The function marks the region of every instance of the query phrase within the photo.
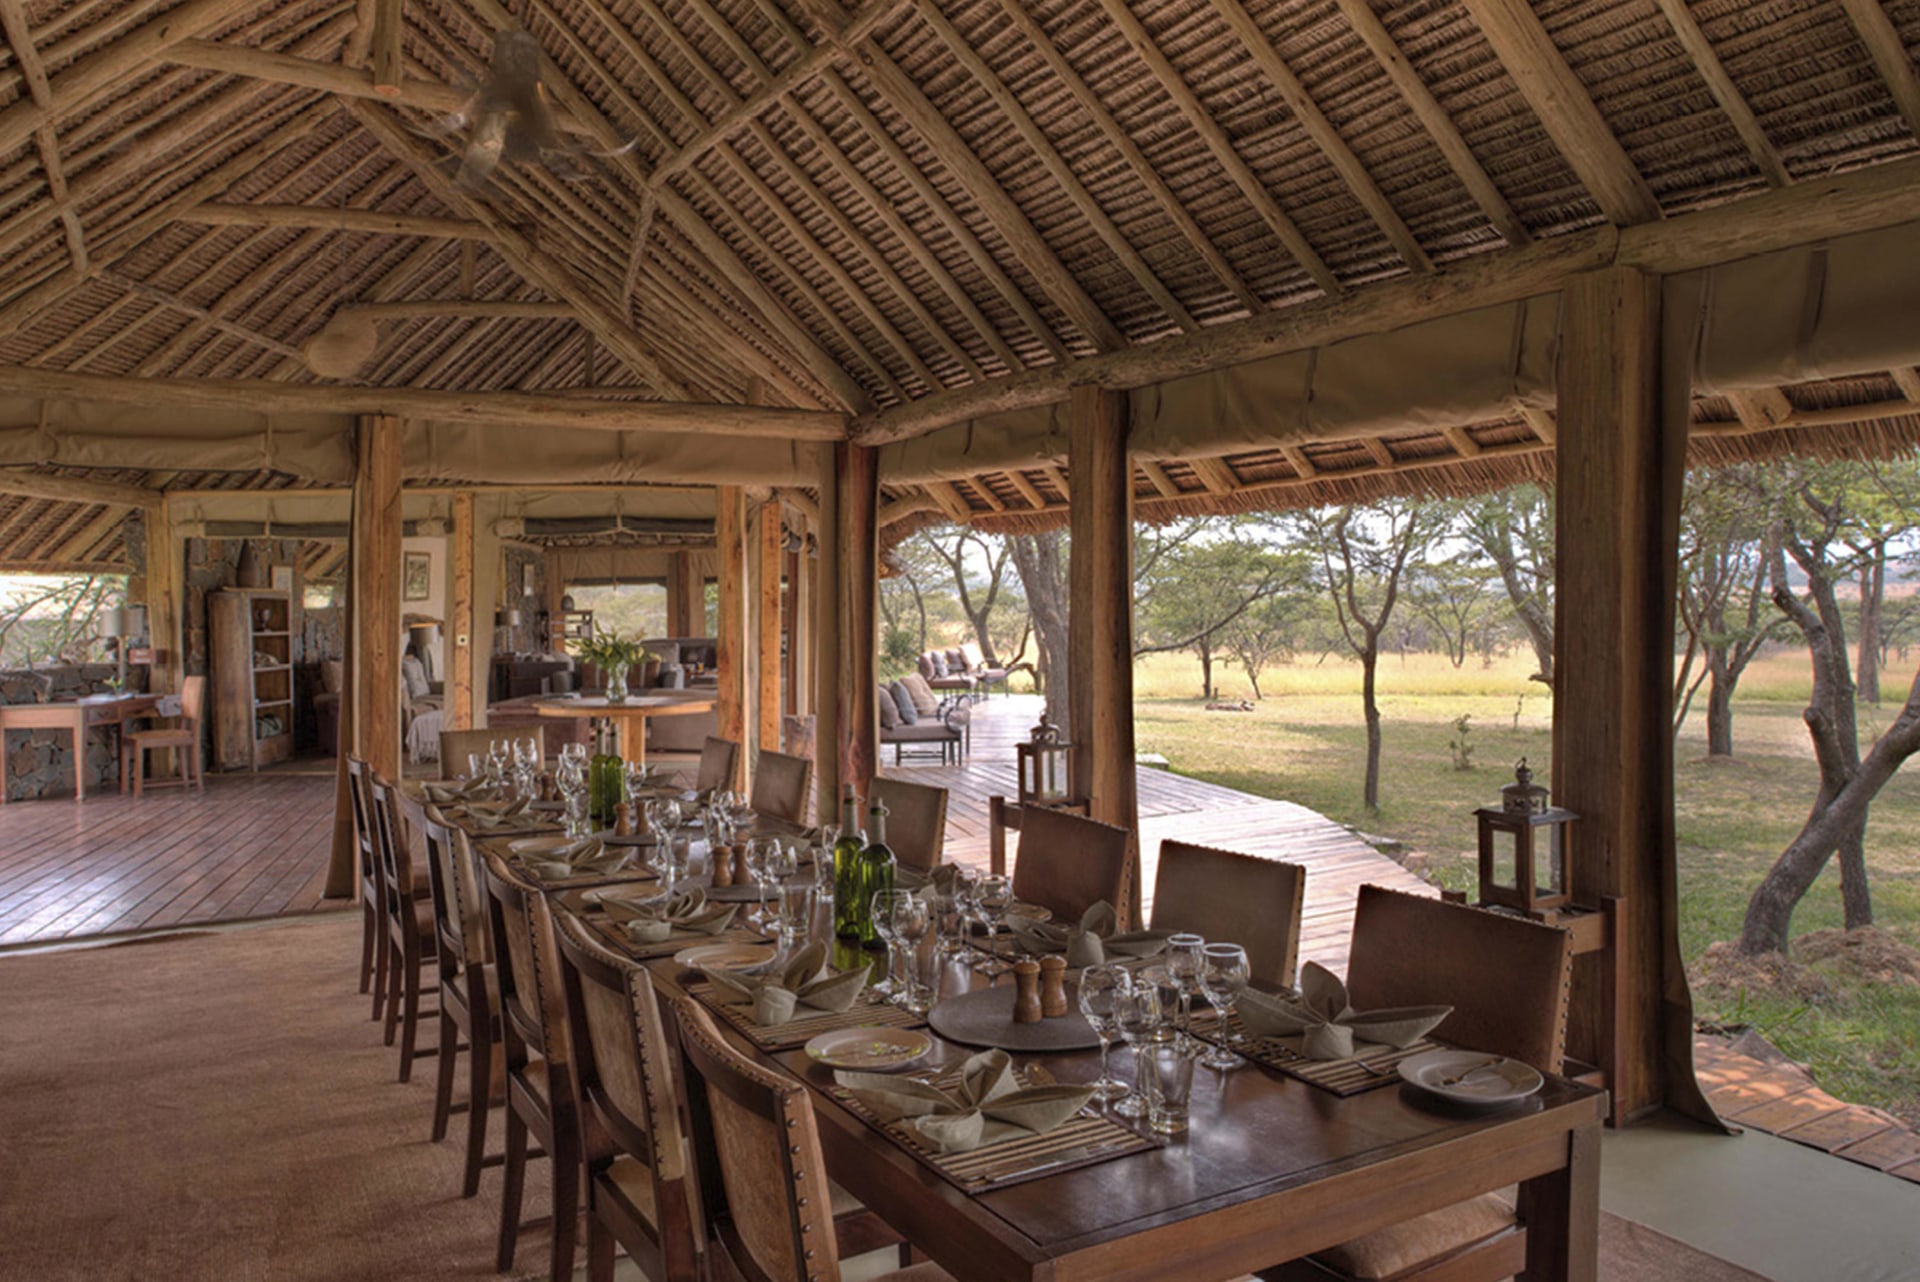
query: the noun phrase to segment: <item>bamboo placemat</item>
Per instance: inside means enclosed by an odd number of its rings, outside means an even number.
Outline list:
[[[827,1088],[831,1095],[861,1119],[964,1192],[975,1194],[1067,1172],[1116,1158],[1161,1147],[1163,1142],[1129,1128],[1108,1114],[1087,1111],[1045,1134],[1025,1133],[963,1153],[941,1153],[931,1147],[905,1119],[882,1123],[855,1094],[835,1084]],[[933,1082],[944,1090],[958,1083],[958,1068]],[[1024,1070],[1016,1070],[1023,1086],[1035,1084]]]
[[[759,1047],[773,1052],[797,1048],[819,1033],[858,1027],[916,1028],[925,1026],[925,1017],[887,1003],[869,1003],[863,999],[845,1012],[823,1012],[799,1015],[780,1026],[764,1027],[753,1023],[750,1006],[744,1003],[725,1003],[718,1000],[712,984],[702,980],[687,984],[687,992],[737,1028]]]
[[[1217,1045],[1221,1045],[1263,1066],[1343,1097],[1399,1083],[1397,1064],[1413,1055],[1440,1048],[1442,1044],[1424,1037],[1404,1048],[1386,1047],[1344,1059],[1312,1060],[1290,1044],[1291,1039],[1273,1037],[1253,1038],[1239,1044],[1229,1043],[1222,1020],[1209,1026],[1194,1028],[1194,1035]],[[1232,1028],[1242,1031],[1237,1011],[1232,1018]]]

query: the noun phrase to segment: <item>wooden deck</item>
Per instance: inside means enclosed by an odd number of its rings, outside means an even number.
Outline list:
[[[1170,837],[1298,863],[1307,868],[1300,957],[1344,973],[1356,891],[1363,882],[1433,895],[1434,888],[1330,819],[1294,803],[1264,799],[1168,771],[1142,767],[1138,771],[1144,881],[1149,912],[1160,842]],[[883,754],[883,773],[950,789],[947,857],[984,866],[988,857],[988,797],[1016,795],[1014,743],[1026,737],[1038,718],[1042,701],[1036,696],[995,697],[975,706],[970,757],[959,767],[909,761],[896,768],[890,751]],[[1017,858],[1017,834],[1009,834],[1009,865]]]
[[[138,800],[115,793],[14,803],[0,809],[0,947],[49,943],[81,937],[314,911],[323,907],[320,896],[331,838],[332,774],[275,770],[257,775],[210,775],[204,795],[177,790],[153,791]]]

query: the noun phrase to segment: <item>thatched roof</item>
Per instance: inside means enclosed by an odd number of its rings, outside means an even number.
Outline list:
[[[876,0],[849,14],[828,0],[29,0],[9,5],[0,62],[0,391],[33,388],[30,372],[323,385],[301,352],[342,308],[386,304],[373,357],[346,382],[363,387],[595,394],[608,401],[783,405],[841,411],[887,431],[906,411],[1076,363],[1213,334],[1602,229],[1638,227],[1912,157],[1920,145],[1920,90],[1907,49],[1920,38],[1920,4],[1816,0]],[[1514,416],[1426,432],[1142,464],[1136,480],[1143,516],[1495,485],[1542,473],[1552,420]],[[565,139],[607,154],[502,166],[477,193],[450,179],[465,135],[442,122],[484,72],[496,33],[517,25],[539,40]],[[1791,388],[1765,407],[1702,399],[1700,457],[1768,449],[1783,423],[1816,449],[1908,443],[1915,431],[1890,380]],[[890,500],[1010,529],[1057,518],[1062,474],[1045,466],[890,490]],[[83,538],[100,518],[0,499],[0,522],[19,533],[0,557],[113,561],[112,537]],[[1865,432],[1836,434],[1827,398],[1874,405]]]

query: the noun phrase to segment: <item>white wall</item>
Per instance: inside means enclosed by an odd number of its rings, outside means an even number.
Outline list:
[[[432,651],[433,669],[438,679],[445,680],[446,630],[450,625],[448,610],[450,586],[450,564],[447,538],[443,536],[418,536],[403,538],[403,584],[405,580],[404,559],[409,554],[425,554],[429,557],[428,594],[425,600],[408,600],[403,598],[401,604],[402,614],[422,614],[442,620],[442,640]]]

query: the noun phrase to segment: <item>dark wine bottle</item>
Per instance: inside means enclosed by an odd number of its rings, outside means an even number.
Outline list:
[[[865,843],[859,825],[859,801],[854,791],[853,784],[845,784],[841,803],[841,833],[832,850],[834,885],[834,930],[837,937],[856,942],[861,939],[860,922],[857,906],[859,857]]]
[[[610,828],[615,821],[615,807],[626,800],[624,764],[621,758],[611,750],[610,732],[604,726],[598,729],[596,737],[596,751],[589,761],[588,776],[588,817],[596,828]]]
[[[877,950],[885,946],[874,919],[872,906],[876,894],[894,889],[897,860],[885,840],[886,807],[876,799],[871,803],[868,813],[868,842],[860,852],[857,864],[858,874],[857,905],[859,921],[859,940],[863,948]]]

